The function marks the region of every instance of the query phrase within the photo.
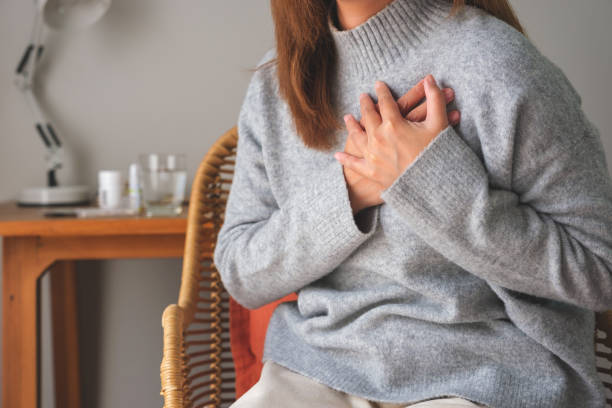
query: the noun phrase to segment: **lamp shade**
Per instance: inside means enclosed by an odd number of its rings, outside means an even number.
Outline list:
[[[70,30],[83,28],[94,23],[104,15],[110,6],[112,0],[40,0],[39,4],[45,24],[50,27],[57,30]]]

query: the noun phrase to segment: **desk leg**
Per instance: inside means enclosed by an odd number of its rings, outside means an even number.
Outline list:
[[[76,274],[75,261],[58,261],[51,267],[50,274],[53,342],[54,370],[56,407],[69,408],[80,408],[80,401],[79,357],[76,288]]]
[[[3,355],[2,370],[2,406],[8,408],[16,407],[23,408],[36,408],[39,399],[38,364],[37,280],[45,267],[38,262],[36,238],[28,237],[4,237],[3,242],[3,294],[2,351]]]

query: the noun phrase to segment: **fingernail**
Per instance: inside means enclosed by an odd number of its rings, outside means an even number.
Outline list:
[[[346,124],[349,120],[350,116],[351,115],[347,114],[343,116],[343,118]]]
[[[455,124],[459,123],[460,119],[460,113],[458,111],[454,111],[452,116],[454,124]]]
[[[334,155],[334,158],[338,160],[339,162],[341,159],[341,154],[338,152],[337,151]]]
[[[447,88],[445,90],[444,88],[444,93],[446,101],[448,102],[452,99],[453,95],[451,90]]]
[[[432,76],[431,74],[426,77],[426,81],[427,81],[429,85],[433,86],[435,85],[435,81],[433,75]]]
[[[383,87],[383,85],[384,85],[382,81],[378,80],[375,83],[375,87],[378,89]]]

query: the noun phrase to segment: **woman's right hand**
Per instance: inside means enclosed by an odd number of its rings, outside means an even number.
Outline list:
[[[348,168],[343,168],[352,210],[354,215],[363,209],[383,203],[380,194],[384,189],[381,185],[365,177]],[[422,80],[396,101],[403,116],[412,121],[418,122],[425,120],[427,113],[425,102],[415,107],[416,103],[423,99],[425,95],[424,85],[424,81]],[[363,124],[356,121],[351,115],[346,115],[345,122],[347,127],[348,133],[344,151],[352,155],[363,158],[363,154],[355,140],[354,134],[360,130],[363,130]],[[460,122],[460,114],[458,110],[453,110],[448,113],[449,122],[453,127]],[[448,105],[454,98],[454,93],[452,88],[444,88],[443,90]]]

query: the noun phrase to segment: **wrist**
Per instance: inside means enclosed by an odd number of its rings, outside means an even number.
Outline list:
[[[359,199],[350,192],[349,191],[348,197],[349,195],[349,200],[352,211],[352,214],[355,215],[364,207],[363,203],[361,203]]]
[[[363,207],[357,204],[354,204],[352,201],[351,204],[352,213],[354,216],[356,215],[361,211]]]

